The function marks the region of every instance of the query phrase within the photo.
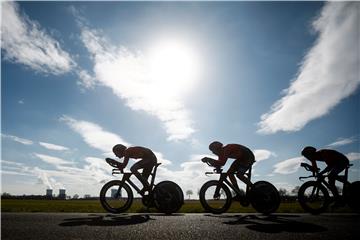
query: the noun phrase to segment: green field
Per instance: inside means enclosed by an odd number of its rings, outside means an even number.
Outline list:
[[[1,212],[105,212],[98,200],[25,200],[5,199],[1,199]],[[199,201],[197,200],[186,200],[179,212],[184,213],[203,213],[204,211]],[[277,212],[282,213],[300,213],[304,212],[297,202],[289,202],[281,204]],[[146,212],[156,212],[156,209],[152,208],[148,209],[142,205],[141,200],[135,199],[131,207],[127,212],[139,213]],[[252,207],[242,207],[238,202],[234,202],[228,211],[229,213],[256,212]],[[336,212],[352,212],[349,208],[345,207],[336,210]]]

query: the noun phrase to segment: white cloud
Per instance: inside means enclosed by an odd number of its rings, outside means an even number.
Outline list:
[[[133,52],[123,46],[113,46],[103,38],[100,37],[100,33],[87,27],[81,26],[82,30],[81,39],[90,53],[94,62],[94,70],[95,76],[99,83],[110,88],[120,99],[124,100],[127,106],[136,111],[144,111],[153,116],[157,117],[164,125],[166,131],[169,136],[167,140],[180,140],[189,138],[194,131],[193,124],[189,112],[185,107],[179,95],[168,89],[164,89],[164,85],[172,87],[170,80],[166,84],[151,76],[151,64],[148,57],[141,52]]]
[[[165,158],[161,152],[154,151],[154,155],[155,154],[157,158],[157,162],[163,164],[160,166],[165,166],[170,165],[173,163],[170,160],[166,159]]]
[[[360,153],[358,152],[353,152],[346,154],[347,158],[351,161],[358,160],[360,160]]]
[[[80,78],[77,84],[86,89],[93,89],[95,87],[96,83],[96,78],[95,78],[89,74],[86,70],[80,69],[77,72],[79,78]]]
[[[338,139],[334,142],[327,145],[327,147],[337,147],[353,143],[355,140],[355,138],[353,137],[349,138],[340,138]]]
[[[276,156],[275,153],[272,152],[268,150],[264,149],[257,149],[253,151],[254,153],[256,162],[261,162],[259,161],[265,160],[271,157],[272,156]]]
[[[360,4],[355,2],[330,2],[325,4],[319,17],[312,23],[315,30],[319,35],[314,45],[309,51],[304,58],[296,78],[292,81],[290,87],[284,91],[286,95],[271,106],[271,111],[261,116],[261,120],[259,124],[259,133],[274,133],[280,131],[297,131],[303,128],[308,122],[321,117],[330,112],[342,100],[355,92],[360,82],[359,73],[359,21]]]
[[[114,145],[119,144],[123,144],[127,146],[130,145],[119,136],[105,130],[97,124],[86,121],[77,120],[71,117],[65,115],[60,118],[60,120],[65,122],[70,128],[82,136],[82,137],[87,144],[92,147],[100,150],[104,152],[108,152],[112,149]]]
[[[297,172],[300,166],[300,163],[304,161],[305,159],[302,157],[296,157],[294,158],[288,159],[284,161],[278,163],[274,165],[275,168],[274,173],[285,174],[289,174]]]
[[[88,171],[91,175],[97,182],[101,182],[105,179],[109,178],[111,171],[112,167],[106,163],[107,162],[103,159],[92,157],[88,157],[84,159],[86,161],[88,165],[87,165],[83,168]]]
[[[23,166],[23,163],[15,162],[11,161],[1,160],[1,164],[4,165],[2,164],[15,166],[19,168],[19,167]]]
[[[38,167],[31,167],[27,166],[23,163],[21,163],[10,161],[1,160],[1,163],[6,165],[2,167],[1,174],[4,175],[27,176],[25,177],[35,177],[38,179],[39,183],[44,185],[47,188],[53,189],[54,184],[63,186],[54,179],[49,177],[45,170],[41,169]],[[24,194],[24,191],[22,191],[21,194]],[[34,194],[31,191],[30,194]]]
[[[73,164],[72,162],[56,157],[51,156],[42,154],[34,153],[34,155],[40,159],[45,162],[53,165],[57,167],[61,165],[66,165]]]
[[[99,192],[101,187],[104,183],[112,178],[111,173],[111,167],[102,159],[91,157],[85,158],[85,164],[81,167],[69,166],[70,162],[56,157],[39,154],[34,154],[42,160],[56,166],[54,170],[45,169],[38,167],[33,167],[27,166],[23,163],[1,160],[2,165],[6,167],[1,170],[1,174],[8,175],[18,175],[36,178],[38,179],[38,184],[42,184],[45,188],[56,189],[67,189],[67,193],[74,194],[74,193],[83,194],[89,193],[96,196]],[[40,191],[33,186],[30,186],[31,190],[26,189],[21,186],[16,186],[17,189],[6,190],[13,194],[34,194],[34,190],[40,193],[45,193],[45,189]],[[32,184],[30,180],[28,184]]]
[[[15,136],[11,135],[1,134],[2,137],[10,139],[16,142],[18,142],[25,145],[32,145],[33,143],[33,141],[23,138],[22,138]]]
[[[40,168],[36,167],[32,169],[34,173],[38,178],[39,182],[40,183],[46,186],[47,189],[52,189],[54,188],[52,183],[55,180],[51,181],[50,179],[47,173],[47,172]]]
[[[46,148],[51,150],[62,151],[69,150],[69,148],[62,146],[54,144],[43,142],[39,142],[40,145]]]
[[[103,130],[103,128],[97,124],[86,121],[75,120],[75,119],[65,115],[59,119],[65,122],[69,126],[76,132],[81,135],[86,143],[90,146],[97,149],[104,151],[103,155],[106,157],[113,157],[114,154],[111,152],[114,145],[118,144],[122,144],[126,146],[130,146],[133,144],[128,143],[120,136],[110,132]],[[171,165],[171,161],[165,158],[161,152],[153,151],[157,157],[158,163],[162,163],[162,166]]]
[[[26,65],[28,67],[34,70],[45,73],[59,75],[70,71],[76,65],[69,54],[61,49],[59,42],[50,36],[36,21],[32,20],[26,15],[22,14],[17,3],[11,1],[7,1],[1,3],[2,11],[2,44],[1,46],[4,51],[4,56],[7,60]]]

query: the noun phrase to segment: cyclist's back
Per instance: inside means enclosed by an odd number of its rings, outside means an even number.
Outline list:
[[[242,165],[247,166],[252,165],[255,161],[255,157],[252,151],[248,148],[242,145],[238,144],[228,144],[223,147],[223,151],[222,155],[223,156],[219,155],[219,161],[221,161],[221,163],[225,162],[227,158],[235,159],[235,161],[239,161]]]
[[[345,166],[349,165],[349,161],[347,157],[343,154],[337,151],[329,149],[323,149],[318,151],[319,157],[318,161],[324,161],[327,165],[328,166],[344,165]]]

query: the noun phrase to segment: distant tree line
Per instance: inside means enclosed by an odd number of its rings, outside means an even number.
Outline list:
[[[97,200],[100,198],[98,197],[92,197],[89,195],[84,195],[83,199],[82,197],[81,199],[78,194],[75,194],[73,197],[69,196],[59,196],[35,195],[12,195],[9,193],[5,192],[1,194],[1,199],[19,199],[38,200],[81,200]]]

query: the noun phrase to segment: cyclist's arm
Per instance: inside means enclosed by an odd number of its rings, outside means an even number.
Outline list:
[[[215,161],[217,160],[207,157],[203,157],[202,160],[204,162],[210,162]]]
[[[219,157],[219,159],[215,161],[214,162],[215,166],[224,166],[228,158],[224,156],[226,155],[224,154],[220,154]]]
[[[124,162],[119,165],[120,170],[121,169],[123,169],[127,166],[129,159],[129,157],[128,156],[124,156]]]
[[[316,160],[311,160],[312,167],[312,171],[315,173],[319,172],[318,171],[318,168],[316,162]]]
[[[329,166],[328,166],[320,172],[318,173],[321,175],[322,175],[327,172],[331,170],[333,168]]]

